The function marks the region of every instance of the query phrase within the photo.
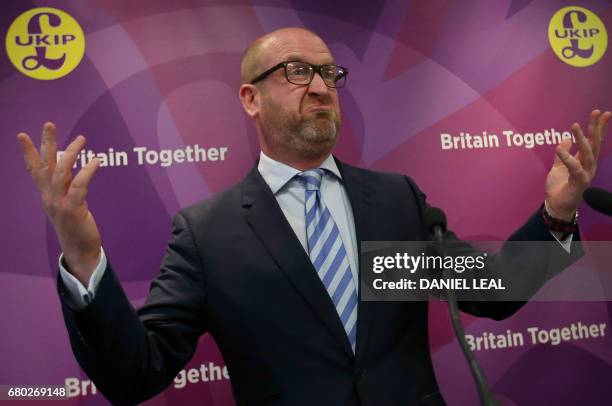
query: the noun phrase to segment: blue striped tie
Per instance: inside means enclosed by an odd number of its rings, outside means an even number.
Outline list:
[[[310,258],[317,272],[334,304],[354,352],[356,343],[357,310],[358,298],[350,266],[346,252],[339,230],[328,209],[321,198],[320,187],[325,170],[319,168],[299,173],[298,175],[305,185],[305,208],[307,245]]]

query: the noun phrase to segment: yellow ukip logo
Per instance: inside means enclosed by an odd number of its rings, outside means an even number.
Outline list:
[[[85,37],[82,29],[76,20],[62,10],[46,7],[30,9],[16,18],[9,28],[5,41],[7,53],[12,63],[20,72],[29,77],[41,80],[51,80],[61,78],[75,69],[82,60],[85,50]]]
[[[579,67],[586,67],[592,65],[601,59],[606,50],[608,40],[606,28],[600,18],[595,14],[586,8],[575,6],[570,6],[561,9],[554,14],[549,24],[548,35],[551,47],[557,56],[564,62],[572,66]]]

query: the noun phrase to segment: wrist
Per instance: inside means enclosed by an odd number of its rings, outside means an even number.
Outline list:
[[[563,235],[572,234],[577,231],[577,227],[578,211],[576,210],[569,214],[559,214],[551,209],[546,199],[541,207],[541,215],[544,222],[548,227],[552,231]]]
[[[568,211],[560,210],[557,208],[553,208],[548,201],[548,199],[545,199],[544,204],[544,208],[549,215],[555,219],[567,222],[575,222],[577,215],[577,211],[576,209]]]
[[[101,258],[101,253],[99,249],[98,252],[87,255],[79,254],[81,255],[72,255],[66,252],[63,253],[63,264],[66,270],[76,277],[84,286],[88,285],[89,280],[99,263]]]

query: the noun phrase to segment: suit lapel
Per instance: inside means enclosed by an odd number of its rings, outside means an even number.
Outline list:
[[[247,209],[246,220],[258,237],[263,243],[281,270],[319,318],[332,335],[337,339],[348,356],[353,356],[348,339],[334,305],[310,260],[288,222],[270,189],[261,176],[255,166],[243,182],[242,197],[242,206]]]
[[[364,177],[362,171],[348,165],[342,163],[336,159],[336,162],[342,175],[344,183],[351,205],[354,217],[358,255],[358,267],[361,268],[360,264],[361,260],[361,241],[368,241],[378,239],[376,230],[378,222],[375,207],[375,194],[372,185]],[[357,326],[356,363],[360,363],[366,346],[373,315],[375,303],[361,301],[361,289],[359,289],[358,318]],[[359,269],[357,274],[361,275],[361,269]]]

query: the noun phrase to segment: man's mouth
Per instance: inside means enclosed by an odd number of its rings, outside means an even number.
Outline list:
[[[307,107],[304,112],[305,113],[314,113],[327,112],[331,112],[331,108],[327,106],[310,106],[312,107]]]

